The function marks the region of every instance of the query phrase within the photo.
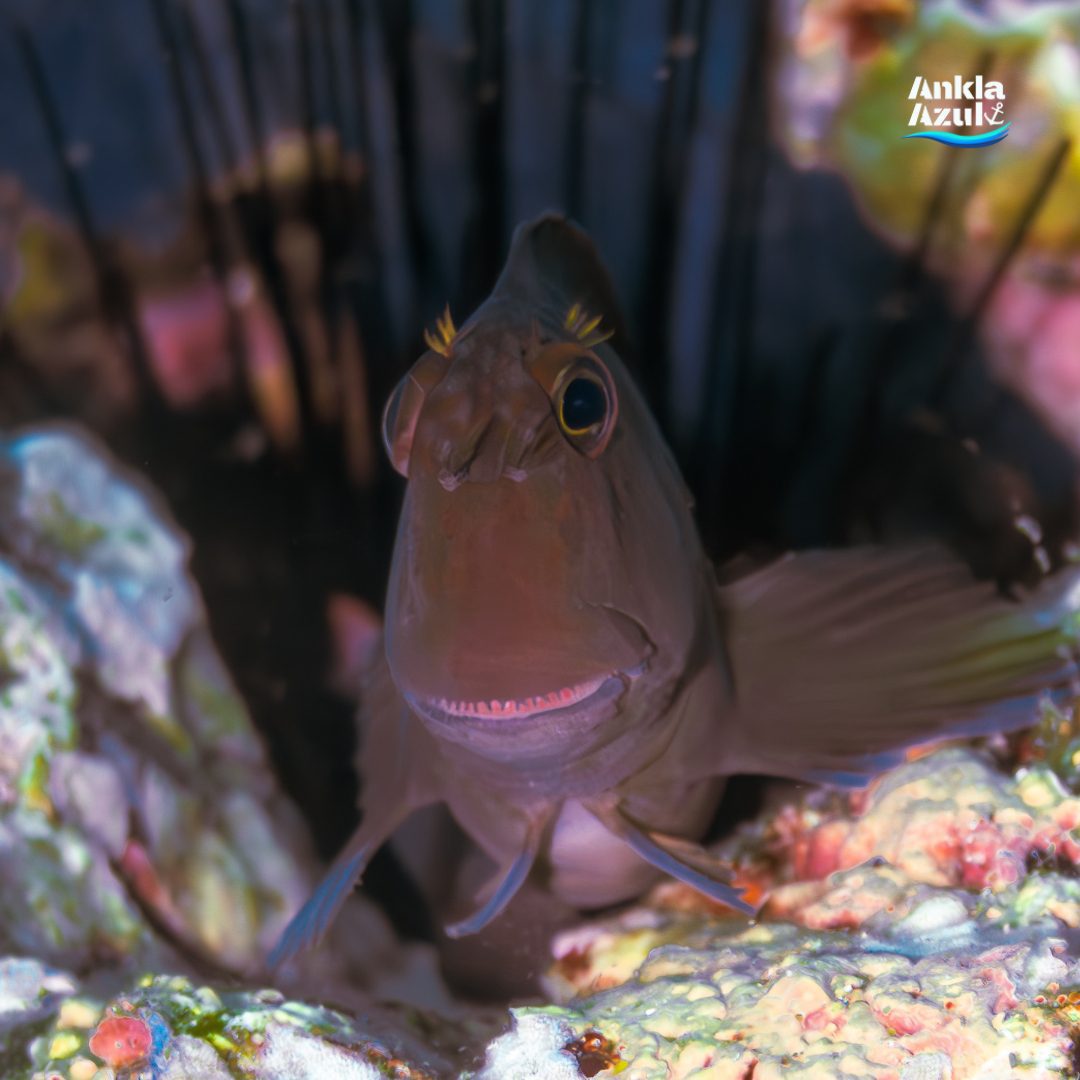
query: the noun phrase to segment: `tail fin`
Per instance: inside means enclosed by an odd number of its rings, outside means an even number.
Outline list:
[[[1017,601],[1000,595],[991,585],[975,580],[964,565],[942,548],[929,547],[897,549],[871,548],[793,554],[720,590],[739,712],[738,745],[732,748],[740,769],[841,784],[859,784],[902,757],[902,749],[937,738],[1014,730],[1033,722],[1040,695],[1075,684],[1080,570],[1066,569]]]

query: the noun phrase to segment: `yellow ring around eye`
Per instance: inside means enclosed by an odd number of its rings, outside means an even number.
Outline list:
[[[588,434],[603,424],[610,410],[610,402],[608,392],[602,380],[588,372],[579,370],[573,373],[565,379],[559,390],[559,399],[557,417],[563,432],[569,436],[578,437]],[[580,428],[574,428],[567,422],[564,412],[566,390],[579,377],[592,383],[599,388],[603,396],[605,404],[605,414],[599,420]]]

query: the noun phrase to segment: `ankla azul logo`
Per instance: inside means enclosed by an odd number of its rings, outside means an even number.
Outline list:
[[[915,103],[908,122],[909,127],[918,129],[902,137],[929,139],[952,146],[975,147],[992,145],[1005,138],[1012,123],[1005,121],[1005,89],[1000,81],[983,79],[981,74],[966,80],[958,74],[948,81],[930,81],[918,74],[915,78],[907,98]]]

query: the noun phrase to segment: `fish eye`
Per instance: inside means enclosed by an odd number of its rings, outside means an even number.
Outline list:
[[[574,448],[587,457],[596,458],[604,451],[613,433],[618,411],[617,398],[614,383],[605,365],[592,353],[578,354],[570,364],[565,364],[555,379],[551,394],[552,406],[560,430]]]
[[[598,378],[584,374],[576,374],[564,384],[558,404],[558,416],[561,428],[570,436],[582,436],[603,423],[609,411],[607,390]]]
[[[615,430],[619,409],[618,396],[615,381],[607,365],[594,351],[585,348],[578,342],[559,341],[542,344],[527,359],[528,370],[548,396],[555,421],[561,433],[573,449],[587,457],[595,459],[605,450]]]

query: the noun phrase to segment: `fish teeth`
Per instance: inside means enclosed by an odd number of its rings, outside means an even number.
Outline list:
[[[497,716],[501,717],[528,716],[553,709],[564,708],[587,698],[599,688],[605,680],[601,677],[576,686],[569,686],[543,694],[534,695],[518,700],[510,699],[473,700],[451,699],[444,697],[429,700],[440,711],[451,716],[472,717],[484,717]]]

